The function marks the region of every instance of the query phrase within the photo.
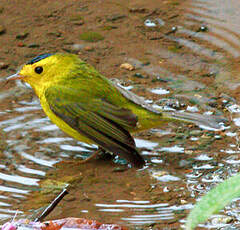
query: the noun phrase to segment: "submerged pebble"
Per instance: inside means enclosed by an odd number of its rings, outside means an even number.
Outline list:
[[[21,40],[23,40],[28,37],[29,33],[27,32],[23,32],[21,33],[20,33],[16,35],[16,39]]]
[[[156,27],[157,26],[156,23],[149,19],[148,19],[144,21],[144,25],[148,27]]]
[[[0,62],[0,69],[7,69],[9,66],[9,64],[4,62]]]
[[[6,32],[6,28],[2,25],[0,23],[0,35],[4,34]]]
[[[125,69],[131,71],[132,71],[136,68],[134,66],[128,63],[124,63],[120,65],[120,68]]]

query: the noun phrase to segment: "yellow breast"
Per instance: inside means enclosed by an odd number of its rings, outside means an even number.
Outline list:
[[[50,108],[49,105],[46,100],[45,96],[43,96],[40,98],[40,102],[43,109],[45,113],[53,123],[57,125],[61,130],[70,136],[82,142],[89,143],[87,144],[91,144],[94,142],[92,141],[79,133],[79,132],[72,128],[60,118],[55,115]]]

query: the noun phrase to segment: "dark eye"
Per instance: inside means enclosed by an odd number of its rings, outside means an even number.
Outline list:
[[[35,68],[35,72],[38,74],[41,74],[43,72],[43,68],[40,66],[39,66]]]

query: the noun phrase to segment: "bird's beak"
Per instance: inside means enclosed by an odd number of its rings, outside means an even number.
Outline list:
[[[19,74],[19,73],[15,73],[17,74],[14,74],[10,76],[9,75],[6,79],[7,81],[16,80],[20,80],[25,78],[25,76]]]

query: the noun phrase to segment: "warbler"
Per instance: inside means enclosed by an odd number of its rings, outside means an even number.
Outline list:
[[[54,54],[43,54],[36,57],[28,62],[15,74],[6,79],[11,80],[20,79],[31,85],[39,99],[42,107],[44,111],[51,121],[56,124],[59,128],[72,137],[82,142],[98,144],[99,148],[93,156],[103,150],[114,153],[120,157],[125,159],[137,168],[144,166],[145,161],[137,149],[133,138],[131,134],[132,133],[156,127],[173,120],[178,120],[193,123],[219,129],[218,118],[210,116],[183,112],[170,112],[157,110],[148,104],[140,97],[131,92],[124,89],[118,84],[111,81],[102,75],[92,66],[80,59],[77,55],[66,53],[58,53]]]

